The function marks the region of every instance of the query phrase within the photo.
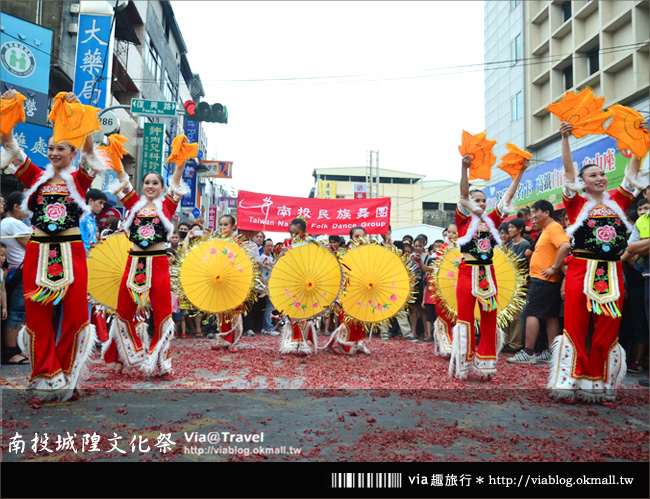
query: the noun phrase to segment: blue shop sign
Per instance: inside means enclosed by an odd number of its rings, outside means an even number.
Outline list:
[[[4,82],[0,85],[2,93],[13,88],[27,98],[24,104],[26,122],[38,125],[47,125],[48,107],[48,95],[44,93],[22,87],[22,86]]]
[[[112,16],[100,15],[80,14],[78,32],[75,64],[74,87],[74,92],[79,98],[83,104],[89,104],[96,107],[102,108],[106,107],[107,98],[110,93],[109,83],[110,85],[109,71],[111,64],[112,53],[111,49],[111,26]]]
[[[182,179],[187,184],[190,189],[190,193],[182,197],[181,202],[181,208],[193,208],[195,205],[197,188],[196,175],[196,169],[197,165],[194,160],[187,160],[185,170]]]
[[[7,14],[3,12],[1,19],[0,50],[0,79],[5,83],[19,85],[24,88],[47,94],[49,90],[50,66],[52,47],[52,30],[31,23]]]

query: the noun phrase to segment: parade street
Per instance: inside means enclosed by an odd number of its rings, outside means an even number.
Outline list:
[[[593,404],[566,405],[551,401],[545,389],[548,367],[512,365],[500,356],[498,378],[491,382],[472,377],[465,383],[448,379],[448,360],[433,355],[433,343],[412,344],[398,339],[382,341],[374,337],[367,343],[373,355],[342,356],[324,352],[309,356],[281,355],[277,350],[277,338],[258,336],[244,339],[238,351],[213,351],[203,338],[173,340],[174,376],[169,378],[146,377],[136,370],[117,374],[97,359],[91,363],[89,377],[82,385],[82,398],[64,403],[46,403],[36,410],[29,407],[24,390],[29,376],[29,366],[2,366],[3,460],[8,461],[352,461],[520,461],[648,461],[648,392],[637,384],[641,376],[628,375],[620,391],[615,409]],[[18,433],[25,443],[23,452],[10,451],[10,439]],[[96,449],[88,450],[89,436],[95,434]],[[161,434],[167,435],[167,448],[159,444]],[[45,433],[50,441],[42,448]]]

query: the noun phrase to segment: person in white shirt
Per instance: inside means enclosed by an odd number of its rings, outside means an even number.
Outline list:
[[[7,364],[28,364],[28,359],[22,354],[17,344],[18,331],[25,322],[25,307],[22,282],[22,264],[24,259],[26,247],[33,230],[20,220],[28,215],[21,207],[24,195],[19,190],[10,194],[7,198],[5,216],[0,225],[2,240],[6,248],[6,256],[9,268],[6,285],[8,292],[7,317],[3,325],[3,348],[2,363]]]

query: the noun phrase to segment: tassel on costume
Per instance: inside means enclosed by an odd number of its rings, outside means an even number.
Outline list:
[[[58,305],[68,292],[69,285],[64,286],[66,287],[56,290],[43,287],[39,287],[35,290],[24,294],[24,297],[34,302],[41,303],[43,306],[53,302],[54,305]]]

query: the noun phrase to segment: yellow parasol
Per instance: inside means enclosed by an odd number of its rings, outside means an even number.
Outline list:
[[[179,271],[180,293],[196,308],[204,312],[214,314],[231,312],[255,298],[254,290],[259,274],[257,263],[239,241],[232,238],[222,238],[217,235],[199,240],[186,251],[178,256],[176,266]]]
[[[88,293],[93,304],[98,305],[110,313],[114,313],[117,308],[119,289],[132,245],[126,234],[121,233],[109,236],[90,250],[87,261],[88,271]]]
[[[498,303],[498,309],[497,320],[499,327],[504,328],[513,320],[514,316],[522,310],[526,300],[526,270],[522,269],[517,257],[510,251],[502,247],[494,249],[493,258],[493,263],[498,291],[497,299]],[[433,265],[433,282],[436,288],[436,295],[442,305],[456,321],[457,315],[457,305],[456,288],[458,280],[458,268],[462,261],[462,254],[456,247],[450,246],[440,254]],[[480,311],[477,299],[475,310],[475,320],[480,319]]]
[[[347,276],[345,290],[341,302],[344,312],[352,318],[365,323],[377,323],[388,320],[398,314],[406,304],[412,293],[413,281],[405,264],[400,257],[393,251],[377,244],[364,244],[348,250],[341,258],[341,263]]]
[[[321,313],[330,307],[338,297],[343,282],[341,267],[336,257],[330,250],[315,243],[308,243],[286,250],[276,261],[270,275],[268,284],[269,296],[275,308],[292,319],[303,320],[311,318]]]

